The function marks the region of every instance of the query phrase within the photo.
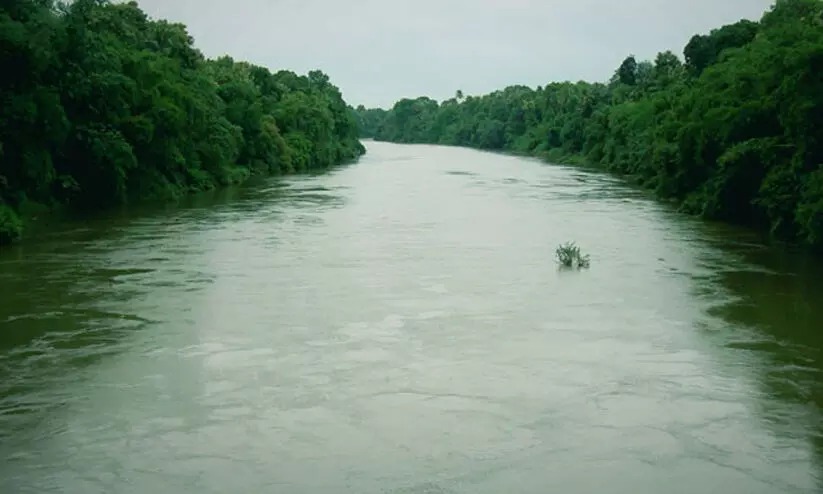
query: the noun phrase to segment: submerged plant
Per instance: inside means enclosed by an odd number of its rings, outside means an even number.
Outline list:
[[[588,268],[590,259],[588,255],[583,255],[579,247],[573,242],[569,242],[560,245],[556,250],[556,254],[558,262],[561,266],[571,268]]]

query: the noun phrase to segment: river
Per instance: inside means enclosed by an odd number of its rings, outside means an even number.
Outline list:
[[[143,207],[57,222],[23,243],[0,253],[0,493],[502,493],[805,493],[823,490],[823,264],[791,250],[765,247],[752,233],[687,217],[608,176],[526,159],[457,148],[366,142],[369,153],[358,162],[325,174],[259,181],[245,187],[194,197],[175,207]],[[592,258],[589,270],[560,270],[553,259],[556,245],[573,240]]]

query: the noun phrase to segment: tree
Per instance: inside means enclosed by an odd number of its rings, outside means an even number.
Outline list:
[[[615,74],[615,80],[626,85],[635,85],[637,81],[637,73],[638,65],[634,55],[629,55],[620,65]]]

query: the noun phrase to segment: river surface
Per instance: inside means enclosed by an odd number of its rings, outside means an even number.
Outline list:
[[[823,490],[823,268],[820,262],[788,250],[764,247],[753,234],[688,218],[609,177],[520,158],[456,148],[366,143],[369,153],[357,163],[320,175],[275,179],[192,199],[176,207],[135,209],[54,224],[19,246],[0,251],[0,493],[16,493],[627,493],[809,493]],[[592,256],[590,270],[560,270],[554,261],[554,247],[571,239]]]

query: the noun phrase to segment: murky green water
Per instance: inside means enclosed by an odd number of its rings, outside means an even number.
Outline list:
[[[186,207],[105,215],[49,229],[40,239],[0,253],[0,487],[1,493],[547,493],[819,493],[823,482],[823,264],[799,255],[762,248],[751,235],[682,217],[607,178],[572,169],[462,149],[368,143],[369,155],[360,162],[327,175],[276,181],[192,201]],[[590,271],[559,271],[552,258],[555,245],[574,239],[593,257]]]

